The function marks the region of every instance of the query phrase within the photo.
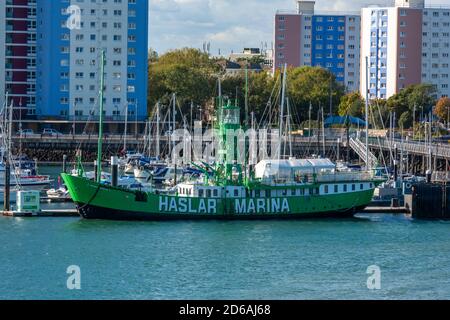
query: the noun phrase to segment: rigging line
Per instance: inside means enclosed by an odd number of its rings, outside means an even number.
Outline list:
[[[382,149],[379,135],[377,135],[377,140],[380,151],[380,153],[382,161],[382,165],[384,166],[386,171],[387,171],[386,158],[385,160],[384,154]],[[373,124],[375,128],[376,129],[377,129],[377,125],[375,121],[375,117],[372,108],[370,108],[369,111],[372,118]]]
[[[376,100],[377,109],[379,114],[380,120],[384,131],[385,129],[386,131],[384,121],[382,116],[381,111],[378,100]],[[393,156],[390,144],[389,145],[389,149],[390,157],[392,160]]]
[[[264,119],[265,119],[266,112],[269,114],[270,111],[267,111],[268,108],[271,109],[272,103],[272,99],[275,92],[275,90],[278,84],[280,78],[278,76],[277,79],[273,87],[269,98],[267,102],[266,101],[266,106],[258,124],[258,127],[261,127],[262,124]]]

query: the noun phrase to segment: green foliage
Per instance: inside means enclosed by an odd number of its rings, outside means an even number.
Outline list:
[[[372,126],[374,128],[378,129],[382,129],[387,127],[389,122],[389,112],[390,112],[387,106],[387,101],[384,99],[373,99],[375,100],[371,100],[369,107],[370,107],[369,112],[370,116],[369,118],[369,122]]]
[[[269,100],[275,82],[273,78],[265,72],[259,73],[248,73],[248,98],[249,112],[254,112],[256,117],[259,118],[263,113],[267,103]],[[241,108],[242,112],[244,112],[245,98],[245,74],[244,72],[236,76],[226,77],[222,80],[222,92],[224,96],[233,100],[238,99],[238,104]]]
[[[359,92],[353,92],[342,96],[338,110],[339,115],[342,116],[348,115],[361,118],[364,116],[365,101]]]
[[[412,127],[413,122],[412,113],[408,111],[405,111],[400,117],[398,121],[398,126],[403,129]]]
[[[344,87],[336,81],[335,76],[327,70],[319,67],[302,66],[304,67],[292,68],[288,70],[288,89],[289,95],[294,102],[298,114],[305,115],[308,111],[310,103],[312,103],[314,115],[321,105],[324,109],[326,114],[329,109],[330,97],[330,84],[331,86],[331,91],[333,110],[335,114],[341,98],[344,94]]]
[[[450,119],[449,120],[450,110],[450,98],[446,97],[442,97],[437,103],[434,111],[435,113],[440,119],[448,122]]]
[[[411,85],[405,88],[398,93],[390,97],[387,101],[387,106],[389,111],[396,112],[399,120],[398,124],[399,126],[403,125],[405,129],[412,127],[413,111],[415,106],[417,112],[422,109],[426,112],[430,111],[435,103],[434,95],[436,91],[435,87],[429,84],[418,84],[416,85]]]
[[[149,108],[153,109],[154,105],[159,101],[167,104],[172,93],[176,93],[183,112],[186,112],[190,105],[191,101],[196,105],[203,105],[210,99],[214,84],[214,75],[219,67],[205,54],[195,49],[184,48],[179,50],[171,51],[159,57],[157,61],[149,64],[149,79],[148,102]]]
[[[196,49],[186,48],[172,51],[160,56],[150,49],[149,56],[149,79],[148,102],[150,112],[158,101],[164,104],[168,104],[171,94],[175,93],[184,113],[189,112],[191,101],[196,105],[204,107],[211,105],[213,98],[217,96],[217,79],[223,71],[220,66],[220,60],[212,59],[206,54]],[[330,91],[330,83],[334,114],[344,93],[344,87],[336,81],[335,76],[327,70],[317,67],[301,67],[288,69],[288,91],[293,115],[299,115],[299,120],[307,119],[310,102],[313,106],[312,115],[316,117],[319,105],[323,107],[326,115],[329,109]],[[262,115],[270,98],[276,82],[280,75],[278,71],[274,77],[264,72],[259,73],[249,73],[249,111],[253,111],[258,118]],[[245,89],[245,72],[234,76],[222,76],[222,94],[233,100],[237,99],[244,113]]]

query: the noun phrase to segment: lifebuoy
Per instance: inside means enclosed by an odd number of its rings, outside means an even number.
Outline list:
[[[406,183],[405,186],[407,189],[411,189],[412,188],[412,184],[410,183]]]

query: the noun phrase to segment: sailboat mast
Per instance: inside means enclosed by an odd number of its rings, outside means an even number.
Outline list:
[[[368,58],[366,55],[365,59],[366,75],[366,92],[365,107],[365,111],[366,131],[366,163],[367,169],[370,169],[369,160],[369,149],[368,145],[369,133],[369,122],[368,124],[369,118],[369,82],[368,71],[369,73],[368,64]]]
[[[221,80],[219,76],[218,81],[218,92],[219,104],[219,108],[223,107],[222,106],[222,93]],[[236,95],[236,100],[237,98],[237,93]]]
[[[128,119],[128,102],[126,103],[125,112],[125,120],[124,137],[124,147],[123,149],[125,153],[127,149],[127,135]]]
[[[286,80],[287,68],[287,64],[285,64],[284,69],[282,85],[282,94],[281,101],[280,120],[279,128],[280,132],[280,137],[279,141],[280,141],[278,158],[280,159],[281,157],[281,147],[283,139],[283,125],[284,109],[286,90]]]
[[[9,154],[11,153],[12,147],[12,127],[13,117],[14,99],[11,99],[11,103],[9,109],[9,116],[8,133],[8,146]]]
[[[245,126],[248,127],[249,123],[248,115],[249,113],[248,96],[248,68],[246,65],[245,72]]]
[[[289,143],[289,153],[290,157],[293,157],[292,138],[292,133],[291,120],[290,101],[288,97],[287,102],[287,119],[288,117],[287,124],[287,128]]]
[[[172,152],[174,151],[175,145],[175,140],[174,136],[176,121],[176,95],[174,92],[173,97],[172,114],[172,127],[171,136]]]
[[[160,105],[158,101],[157,106],[157,111],[156,119],[157,117],[156,130],[156,157],[158,157],[159,159],[160,153]]]
[[[105,56],[105,52],[103,49],[101,53],[100,80],[100,89],[99,96],[100,100],[99,107],[99,129],[98,146],[97,167],[98,165],[97,174],[97,183],[101,183],[102,167],[102,154],[103,132],[103,115],[104,103],[103,99],[104,93],[104,72]]]

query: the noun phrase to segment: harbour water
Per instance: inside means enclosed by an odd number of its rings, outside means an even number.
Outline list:
[[[404,215],[359,215],[354,219],[334,220],[224,222],[130,222],[88,221],[77,218],[0,218],[0,299],[431,299],[450,299],[450,223],[438,221],[415,221]],[[367,267],[377,265],[381,270],[381,290],[367,289]],[[73,265],[79,266],[81,273],[81,290],[67,289],[67,268]]]

